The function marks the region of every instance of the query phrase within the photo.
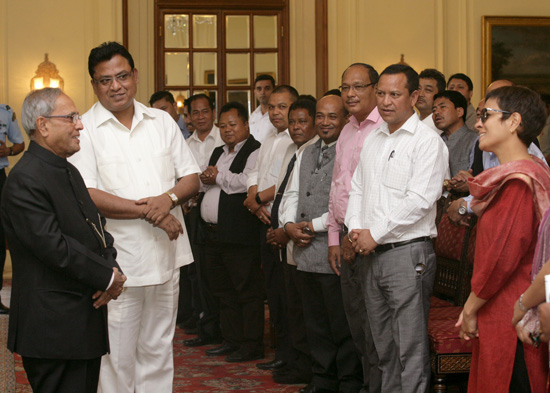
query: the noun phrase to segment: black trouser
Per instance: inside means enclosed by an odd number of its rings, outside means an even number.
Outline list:
[[[89,360],[74,360],[42,359],[38,358],[22,357],[22,362],[31,386],[34,392],[43,393],[97,393],[101,357]]]
[[[529,378],[524,356],[524,349],[523,344],[518,338],[516,352],[514,361],[513,370],[509,391],[511,393],[531,393],[531,389],[530,385]]]
[[[276,353],[275,358],[287,362],[289,361],[291,350],[289,334],[289,329],[287,317],[287,305],[282,264],[278,256],[279,251],[274,249],[271,245],[267,244],[266,237],[268,226],[262,224],[260,233],[261,239],[261,260],[264,276],[266,293],[268,302],[271,324],[275,327],[277,335]]]
[[[3,286],[3,273],[5,264],[6,254],[6,243],[3,226],[0,219],[0,277],[0,291]],[[3,167],[0,171],[0,197],[6,180],[6,173]]]
[[[312,370],[311,356],[307,339],[302,303],[301,295],[299,290],[297,266],[287,264],[286,249],[282,249],[281,251],[286,293],[287,297],[288,311],[288,322],[290,338],[292,346],[292,354],[289,360],[289,364],[292,369],[299,374],[305,377],[311,378]]]
[[[298,276],[302,298],[306,330],[313,362],[313,375],[312,384],[320,388],[346,393],[355,393],[360,391],[363,382],[362,367],[349,328],[343,306],[339,277],[334,274],[327,274],[298,271]]]
[[[200,219],[200,208],[197,206],[192,208],[188,215],[188,220],[189,224],[188,229],[194,259],[194,263],[196,271],[196,280],[198,291],[200,305],[201,315],[197,324],[199,337],[203,339],[213,338],[216,339],[221,336],[220,329],[219,300],[214,296],[206,273],[204,243],[203,235],[200,231],[199,223]]]
[[[207,229],[205,235],[205,249],[206,273],[214,295],[218,298],[220,306],[220,323],[222,335],[225,342],[236,345],[249,352],[263,352],[264,316],[263,291],[260,263],[260,251],[258,247],[222,243],[218,241],[216,230]]]

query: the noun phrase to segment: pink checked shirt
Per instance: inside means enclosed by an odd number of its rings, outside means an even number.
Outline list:
[[[376,106],[360,125],[354,116],[351,116],[349,122],[343,129],[338,139],[336,149],[336,155],[332,179],[329,203],[329,212],[326,224],[328,231],[328,238],[329,246],[335,246],[340,245],[339,234],[343,226],[347,208],[352,177],[359,162],[364,140],[369,134],[373,130],[377,129],[383,122]]]

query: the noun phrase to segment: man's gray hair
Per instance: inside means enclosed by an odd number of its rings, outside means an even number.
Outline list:
[[[32,136],[36,128],[36,119],[41,116],[49,116],[55,110],[55,102],[60,95],[63,94],[62,90],[58,88],[45,88],[33,91],[26,96],[22,108],[21,121],[22,125],[29,137]]]

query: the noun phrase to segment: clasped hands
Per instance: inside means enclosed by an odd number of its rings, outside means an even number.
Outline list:
[[[108,289],[104,291],[98,290],[93,294],[92,299],[94,300],[93,307],[97,309],[107,304],[111,300],[115,300],[119,297],[123,290],[124,283],[128,278],[123,274],[115,267],[113,267],[114,276],[113,281]]]
[[[298,223],[286,223],[284,229],[289,238],[293,241],[296,246],[301,247],[307,247],[315,236],[314,234],[315,232],[311,221],[309,222],[303,221]],[[309,230],[310,234],[308,232]]]
[[[468,179],[474,176],[472,174],[472,169],[467,170],[469,171],[461,170],[450,180],[445,180],[444,186],[447,191],[451,191],[453,190],[462,193],[469,193]]]
[[[209,185],[215,185],[216,183],[216,179],[219,172],[218,171],[217,166],[208,166],[199,176],[200,181],[204,184]]]
[[[354,229],[348,233],[347,238],[348,239],[344,238],[343,241],[351,242],[352,247],[355,252],[361,255],[368,255],[373,252],[378,245],[374,240],[369,229]]]
[[[266,207],[271,204],[268,202],[262,204],[258,204],[255,198],[256,198],[257,186],[252,186],[249,191],[247,197],[243,203],[244,206],[248,209],[251,214],[255,214],[261,222],[267,225],[271,225],[271,216]]]
[[[144,207],[141,213],[141,218],[152,224],[154,227],[158,227],[166,232],[170,240],[176,240],[180,234],[183,234],[183,228],[179,220],[173,215],[169,213],[172,207],[172,200],[168,195],[164,193],[154,197],[143,198],[135,202],[136,204]]]

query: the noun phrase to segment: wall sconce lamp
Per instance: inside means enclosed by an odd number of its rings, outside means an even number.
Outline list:
[[[55,64],[50,62],[48,58],[48,54],[46,52],[44,62],[40,63],[36,71],[36,75],[32,78],[30,84],[31,90],[36,90],[41,89],[47,87],[60,88],[62,91],[64,87],[64,80],[60,75],[57,69]]]
[[[180,93],[176,98],[175,98],[179,114],[183,114],[184,106],[185,96]]]

